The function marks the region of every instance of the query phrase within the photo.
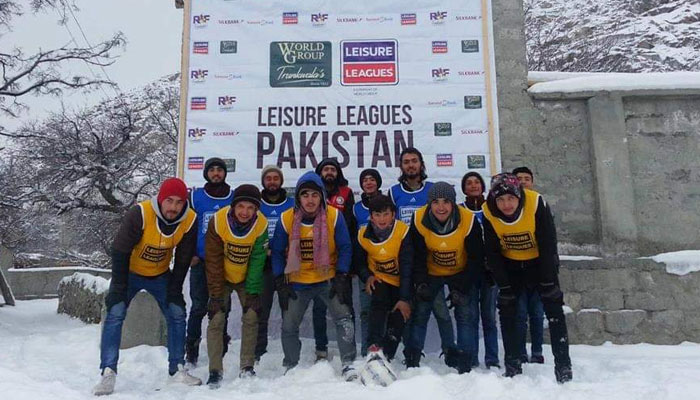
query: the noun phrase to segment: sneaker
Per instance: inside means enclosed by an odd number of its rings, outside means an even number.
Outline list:
[[[405,357],[404,362],[407,368],[416,368],[420,367],[420,361],[422,353],[420,350],[411,348],[404,348],[403,352]]]
[[[219,371],[213,370],[215,371],[210,371],[209,377],[207,381],[207,384],[210,389],[218,389],[221,385],[223,377],[221,372]]]
[[[103,370],[102,375],[100,381],[93,389],[93,394],[96,396],[108,395],[113,393],[115,385],[116,379],[116,372],[108,367]]]
[[[199,347],[201,339],[194,340],[187,340],[185,348],[185,362],[192,367],[187,369],[193,369],[197,365],[199,353]]]
[[[202,380],[198,378],[189,374],[182,364],[180,364],[176,367],[178,368],[177,372],[170,376],[170,383],[180,383],[184,384],[188,386],[197,386],[202,384]]]
[[[544,359],[543,355],[532,355],[530,358],[529,362],[531,363],[540,364],[544,364]]]
[[[357,380],[359,377],[358,373],[352,365],[347,365],[343,367],[341,374],[343,378],[346,382],[351,382]]]
[[[562,384],[570,381],[574,378],[573,377],[571,366],[565,365],[566,366],[561,366],[557,365],[556,367],[555,365],[555,375],[557,382]]]
[[[458,374],[462,374],[471,372],[472,358],[470,353],[459,350],[457,350],[457,363],[456,367]]]
[[[329,359],[327,350],[316,350],[315,355],[316,353],[316,362],[324,361],[328,361]]]
[[[245,367],[240,371],[239,376],[239,378],[251,378],[256,376],[256,374],[253,367]]]
[[[525,354],[521,356],[520,359],[521,364],[525,364],[529,363],[529,359],[527,355],[528,354]]]

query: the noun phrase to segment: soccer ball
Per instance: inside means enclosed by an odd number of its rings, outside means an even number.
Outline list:
[[[372,385],[387,386],[394,382],[397,378],[396,374],[391,368],[390,364],[384,356],[381,350],[377,352],[371,352],[368,356],[366,363],[360,372],[360,379],[363,384],[367,386]]]

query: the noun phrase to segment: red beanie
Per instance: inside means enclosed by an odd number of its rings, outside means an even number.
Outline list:
[[[173,177],[165,180],[161,185],[157,198],[158,203],[161,204],[163,200],[171,196],[175,196],[179,197],[183,200],[187,200],[187,189],[186,184],[182,180],[178,178]]]

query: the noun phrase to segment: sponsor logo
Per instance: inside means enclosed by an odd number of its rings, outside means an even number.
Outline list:
[[[190,78],[193,82],[198,83],[200,83],[205,82],[208,75],[208,70],[200,69],[196,69],[198,70],[192,70],[190,74]]]
[[[486,131],[482,129],[478,129],[473,128],[469,129],[462,129],[460,130],[460,134],[465,135],[478,135],[486,133]]]
[[[154,263],[158,263],[165,260],[169,253],[171,249],[167,248],[160,248],[147,245],[141,253],[140,258]]]
[[[208,54],[209,48],[209,43],[205,41],[197,41],[193,43],[193,53],[196,54]]]
[[[450,69],[446,68],[437,68],[431,70],[431,76],[433,79],[433,81],[446,81],[448,78],[450,74]]]
[[[477,40],[462,40],[461,43],[462,52],[465,53],[475,53],[479,52],[479,41]]]
[[[229,111],[233,109],[234,105],[236,102],[236,98],[235,96],[231,96],[225,95],[227,96],[219,96],[217,100],[217,104],[219,108],[220,111]]]
[[[286,41],[284,42],[270,42],[270,74],[269,78],[271,87],[327,87],[332,85],[331,41]]]
[[[226,243],[226,256],[229,261],[234,264],[243,265],[247,265],[251,252],[253,246],[247,245],[243,245],[232,243]]]
[[[212,131],[212,136],[219,137],[229,137],[238,136],[240,132],[238,131],[214,131],[213,133]]]
[[[399,208],[400,219],[405,223],[410,224],[411,222],[412,217],[415,211],[416,210],[421,207],[413,206],[404,206]]]
[[[452,167],[453,165],[453,158],[452,154],[446,153],[437,153],[436,156],[437,166],[440,167]]]
[[[221,74],[215,74],[213,75],[214,79],[227,80],[233,80],[242,79],[242,75],[241,74],[229,73],[225,73]]]
[[[482,71],[475,71],[471,70],[473,71],[458,71],[458,76],[465,77],[471,77],[480,76],[484,74],[486,72]]]
[[[434,123],[434,136],[451,136],[452,134],[452,127],[451,123],[447,122],[443,122],[441,123],[438,122]]]
[[[207,106],[207,98],[205,97],[192,97],[190,102],[191,106],[191,110],[206,110]]]
[[[482,96],[464,96],[464,105],[465,109],[481,109],[482,107]]]
[[[456,251],[432,251],[432,259],[435,265],[442,267],[456,267],[457,263],[456,258]]]
[[[467,167],[470,169],[481,169],[486,168],[486,159],[484,155],[468,155],[467,158]]]
[[[203,138],[206,134],[207,130],[204,128],[190,128],[192,129],[188,129],[188,138],[192,140],[193,141],[199,141],[203,139]]]
[[[237,53],[237,41],[234,41],[227,40],[223,41],[220,41],[220,53],[223,54],[230,54]]]
[[[244,22],[244,20],[240,19],[220,19],[216,22],[221,25],[235,25],[240,24]]]
[[[224,158],[223,160],[226,166],[227,171],[231,172],[235,172],[236,168],[236,159],[228,158]]]
[[[447,19],[447,12],[443,11],[437,11],[433,12],[430,12],[430,20],[434,25],[443,24]]]
[[[457,21],[476,21],[481,19],[481,16],[479,15],[460,15],[456,16],[456,18]]]
[[[523,233],[504,234],[502,241],[506,249],[513,250],[526,250],[534,248],[534,241],[530,232],[521,232]]]
[[[282,23],[285,24],[297,24],[298,22],[298,13],[296,12],[284,12],[282,18]]]
[[[398,42],[392,38],[384,40],[348,41],[341,41],[341,85],[394,85],[398,83]]]
[[[395,19],[393,17],[379,16],[376,17],[367,17],[366,16],[365,21],[369,23],[381,23],[390,22],[394,20]]]
[[[405,14],[401,14],[401,25],[416,25],[417,21],[417,17],[415,13],[403,13]]]
[[[377,261],[375,265],[377,270],[377,272],[389,275],[397,276],[399,275],[399,271],[397,263],[395,259],[387,261]],[[386,251],[382,248],[380,252],[382,255],[386,254]],[[384,253],[381,252],[384,251]]]
[[[328,19],[328,14],[326,13],[318,13],[314,14],[311,14],[311,21],[312,25],[316,26],[325,25],[325,24]]]
[[[343,205],[345,201],[344,198],[343,198],[339,196],[338,195],[335,199],[336,204],[341,205]]]
[[[360,17],[337,17],[336,20],[337,23],[350,23],[352,24],[361,22],[364,19]]]
[[[448,42],[446,41],[432,41],[432,53],[435,54],[440,54],[447,53],[448,51]]]
[[[192,17],[193,25],[198,28],[206,27],[211,18],[210,15],[204,14],[200,14],[202,15],[195,15]]]
[[[267,20],[261,19],[263,20],[249,20],[245,22],[249,25],[258,25],[262,26],[269,25],[273,25],[275,21],[271,20]]]
[[[204,157],[189,157],[188,160],[188,169],[192,170],[196,170],[203,169],[204,167]]]
[[[454,107],[458,106],[458,102],[453,100],[441,99],[443,100],[430,100],[427,102],[427,106],[432,107]]]
[[[300,240],[299,247],[300,247],[301,261],[313,262],[313,238],[305,238]]]

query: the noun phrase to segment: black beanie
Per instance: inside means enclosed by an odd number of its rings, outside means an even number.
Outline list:
[[[227,175],[227,170],[226,163],[220,158],[216,157],[213,157],[206,160],[203,172],[204,179],[208,182],[210,182],[210,181],[207,174],[209,169],[214,166],[218,166],[222,168],[224,171],[224,181]]]
[[[381,188],[382,183],[382,179],[379,173],[376,169],[373,169],[369,168],[371,169],[366,169],[361,172],[359,177],[360,189],[364,191],[362,187],[362,183],[364,178],[368,175],[372,176],[375,180],[377,184],[377,189]]]
[[[466,182],[469,177],[474,177],[474,176],[478,178],[481,184],[482,188],[482,194],[486,191],[486,187],[485,182],[483,178],[479,173],[474,171],[470,171],[464,175],[461,181],[461,188],[462,192],[466,195],[465,186]]]
[[[254,185],[244,184],[239,186],[234,190],[233,197],[231,204],[232,208],[237,203],[241,201],[248,201],[254,204],[259,208],[261,201],[261,194],[258,188]]]

